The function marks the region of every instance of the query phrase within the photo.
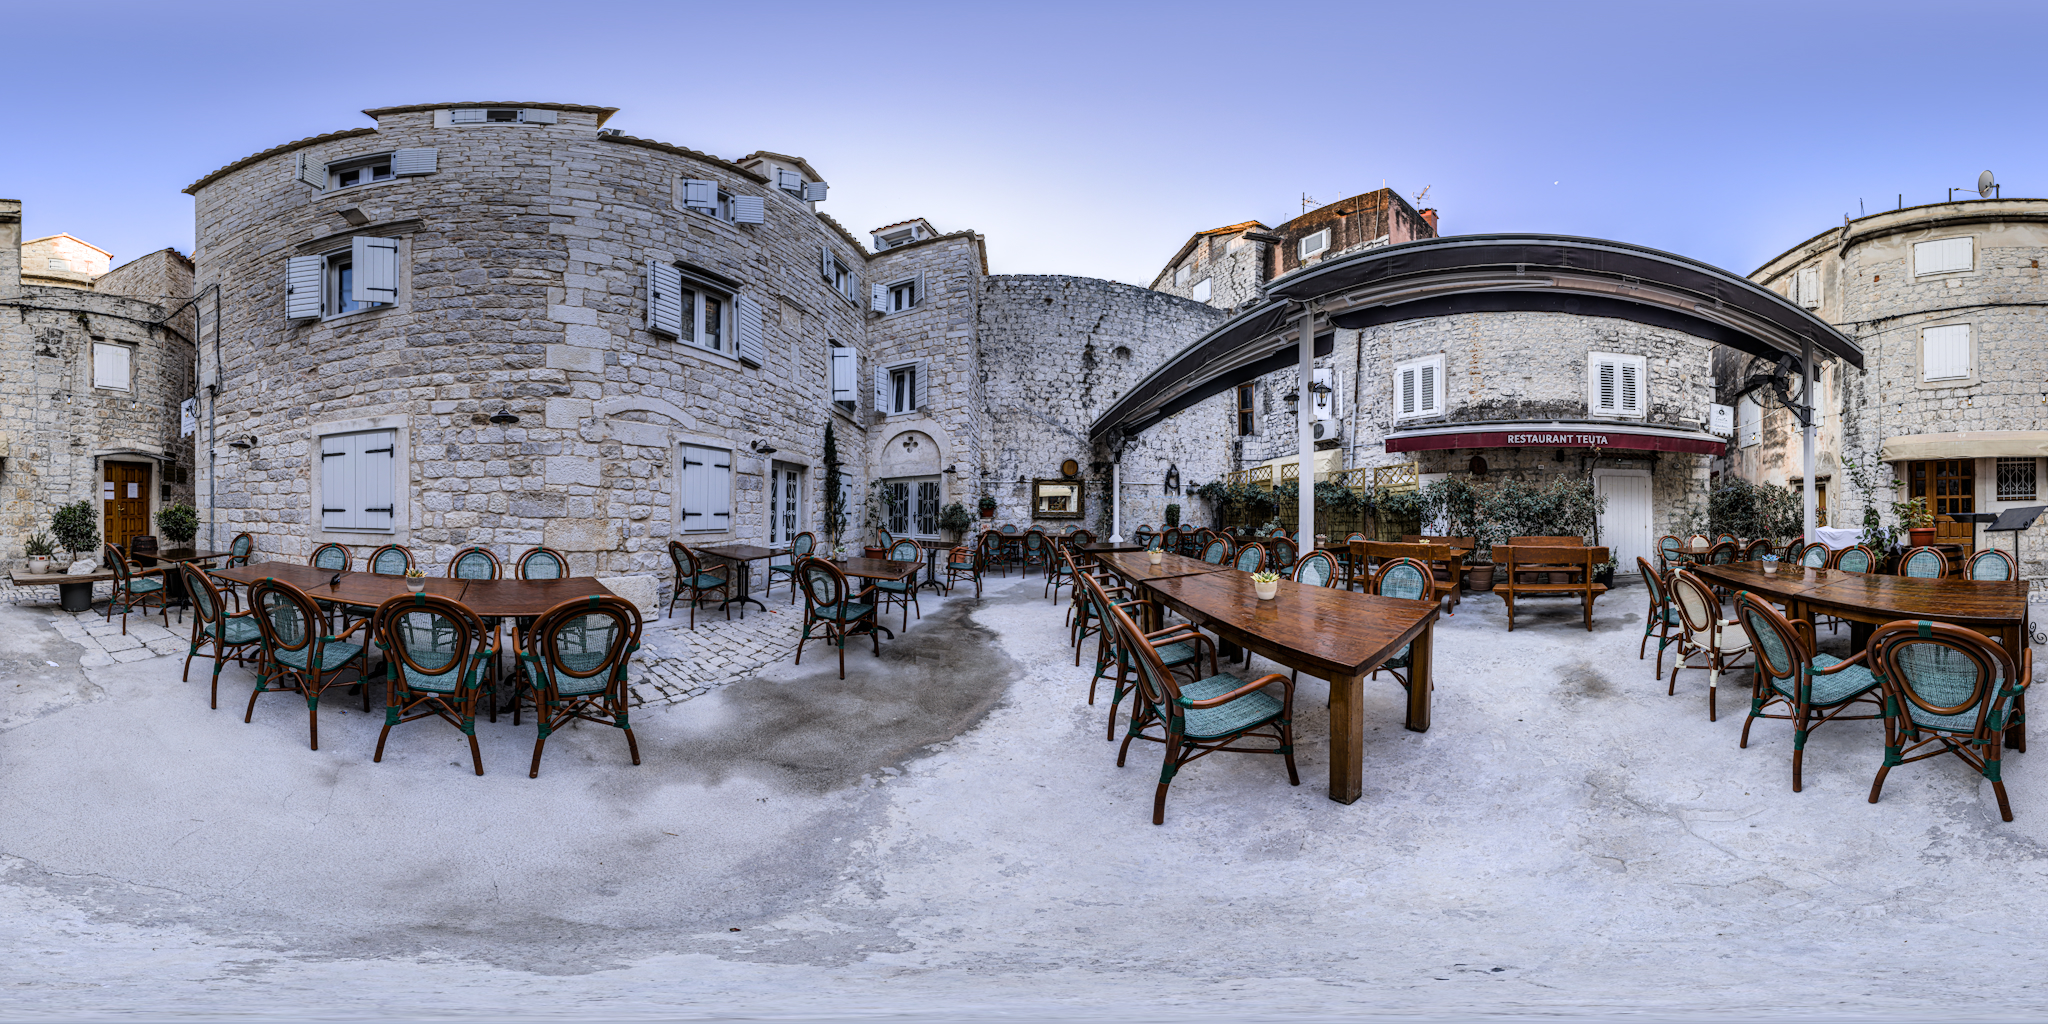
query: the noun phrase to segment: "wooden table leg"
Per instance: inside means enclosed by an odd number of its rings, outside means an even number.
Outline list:
[[[2001,628],[1999,638],[2005,650],[2014,654],[2016,664],[2020,659],[2019,655],[2026,650],[2027,638],[2022,624],[2015,624]],[[2024,752],[2025,748],[2025,733],[2022,715],[2013,715],[2017,721],[2007,727],[2004,737],[2005,748]],[[2014,711],[2023,711],[2024,692],[2022,692]]]
[[[1406,726],[1410,731],[1425,732],[1430,728],[1433,686],[1432,663],[1434,622],[1430,622],[1414,640],[1411,647],[1410,683]]]
[[[1330,680],[1329,737],[1329,795],[1332,800],[1346,804],[1354,802],[1362,795],[1363,733],[1363,675],[1339,676]]]

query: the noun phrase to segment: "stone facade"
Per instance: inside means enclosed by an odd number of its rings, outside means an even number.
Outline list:
[[[1750,278],[1807,307],[1857,341],[1866,356],[1861,371],[1836,361],[1818,370],[1822,417],[1816,445],[1816,482],[1826,487],[1830,523],[1838,527],[1857,527],[1866,503],[1904,500],[1906,458],[1927,458],[1896,444],[1900,438],[1958,432],[2032,433],[2048,430],[2048,352],[2040,341],[2048,332],[2048,287],[2040,265],[2048,258],[2048,201],[2000,199],[1934,204],[1865,216],[1811,238],[1758,269]],[[1802,476],[1800,434],[1792,413],[1767,402],[1758,432],[1740,437],[1728,470],[1746,479],[1796,486]],[[1998,459],[1967,443],[1940,457],[1972,460],[1976,512],[2045,503],[2038,487],[2032,497],[1998,500]],[[1930,370],[1922,344],[1927,328],[1968,326],[1967,364],[1958,377]],[[1843,472],[1842,459],[1893,463],[1884,477],[1897,479],[1874,495],[1861,494]],[[2022,537],[2022,575],[2048,576],[2048,529],[2038,525]],[[1936,263],[1916,261],[1917,245],[1966,238],[1962,269],[1935,270]],[[1759,370],[1745,358],[1729,358],[1716,368],[1724,402],[1735,403],[1742,381]],[[2048,464],[2031,454],[2036,479],[2048,484]],[[1995,546],[2009,551],[2010,536],[2000,536]]]
[[[110,461],[148,467],[147,523],[166,502],[191,501],[192,441],[181,435],[180,403],[193,396],[194,316],[183,300],[191,294],[190,264],[169,249],[108,272],[104,266],[59,284],[29,283],[20,268],[54,250],[84,257],[69,247],[53,249],[45,238],[33,249],[20,243],[21,203],[0,200],[0,251],[17,256],[0,264],[0,305],[10,312],[0,318],[0,515],[0,560],[21,558],[25,536],[47,528],[51,513],[60,505],[85,499],[101,510],[102,483]],[[124,386],[95,386],[94,346],[114,346],[125,350],[129,373]],[[110,533],[103,518],[101,535]]]
[[[1004,279],[988,276],[983,239],[953,231],[873,254],[789,185],[815,185],[818,173],[799,158],[760,152],[735,161],[605,130],[612,109],[550,103],[504,108],[482,103],[372,109],[378,127],[320,136],[256,154],[195,182],[199,285],[222,287],[222,358],[202,349],[201,381],[218,382],[217,438],[255,438],[247,450],[214,444],[215,536],[252,532],[260,555],[297,561],[330,540],[357,550],[398,541],[437,574],[460,547],[482,543],[505,559],[536,543],[561,549],[579,574],[668,576],[667,542],[778,541],[769,499],[788,472],[800,475],[802,530],[821,528],[824,427],[833,424],[855,515],[848,542],[865,532],[859,511],[870,480],[936,477],[942,501],[973,505],[981,481],[994,478],[997,395],[1019,390],[983,357],[984,304]],[[323,438],[389,430],[395,479],[389,529],[334,528],[323,517]],[[719,348],[702,346],[690,306],[682,339],[650,327],[650,268],[675,268],[689,289],[723,292]],[[334,309],[332,272],[360,240],[395,252],[395,294],[386,306]],[[730,515],[708,531],[682,502],[684,463],[704,448],[725,460]],[[287,318],[290,258],[326,260],[318,315]],[[1143,320],[1168,350],[1192,340],[1216,313]],[[890,372],[917,367],[925,400],[912,411],[894,411]],[[834,391],[833,351],[851,351],[858,367],[851,391]],[[344,186],[338,169],[388,166],[411,171]],[[692,181],[713,183],[716,216],[687,207]],[[760,309],[759,366],[742,339],[751,306]],[[1076,323],[1115,318],[1119,311],[1061,307]],[[1040,350],[1089,341],[1076,336],[1042,339]],[[494,111],[483,124],[457,118],[476,108]],[[916,290],[914,302],[898,303],[897,284]]]
[[[24,284],[40,286],[92,289],[97,278],[108,272],[112,264],[111,254],[66,233],[20,242],[21,276]]]
[[[1417,210],[1391,189],[1384,188],[1312,209],[1272,229],[1254,220],[1194,234],[1166,265],[1151,286],[1155,289],[1230,310],[1254,301],[1267,282],[1292,271],[1365,249],[1437,237],[1435,209]],[[1320,237],[1323,246],[1303,255],[1303,240]]]

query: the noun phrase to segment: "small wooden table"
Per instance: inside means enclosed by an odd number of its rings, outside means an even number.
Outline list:
[[[913,577],[922,566],[921,562],[910,561],[897,561],[859,557],[849,557],[843,560],[829,562],[849,577],[876,580],[900,580]],[[880,616],[876,615],[876,627],[893,639],[895,633],[880,624]]]
[[[729,596],[719,607],[722,611],[735,601],[741,603],[741,618],[744,619],[744,605],[750,602],[766,611],[764,604],[751,596],[751,561],[767,559],[788,553],[786,549],[767,548],[755,545],[736,543],[718,546],[694,548],[697,552],[711,555],[729,564],[736,565],[740,574],[738,595]]]
[[[1088,543],[1073,545],[1074,550],[1095,555],[1101,555],[1113,553],[1140,552],[1147,551],[1151,545],[1130,541],[1121,542],[1095,541]]]
[[[91,610],[93,586],[96,582],[111,581],[116,578],[112,572],[103,570],[84,574],[49,573],[35,574],[24,572],[10,573],[9,578],[18,587],[53,585],[58,587],[60,607],[67,611],[77,612]]]
[[[1433,683],[1431,673],[1433,625],[1440,612],[1437,603],[1414,601],[1280,581],[1275,600],[1258,601],[1250,575],[1229,570],[1150,580],[1143,585],[1167,605],[1220,637],[1287,667],[1327,679],[1331,687],[1329,796],[1340,803],[1353,803],[1362,793],[1363,759],[1363,678],[1412,641],[1406,728],[1420,732],[1429,729]]]
[[[205,562],[230,556],[231,552],[215,552],[186,547],[147,552],[130,552],[131,559],[148,569],[159,562],[170,563]],[[166,595],[169,602],[185,608],[189,603],[181,572],[166,571]]]

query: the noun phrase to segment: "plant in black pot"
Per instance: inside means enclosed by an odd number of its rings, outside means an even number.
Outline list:
[[[1596,565],[1594,571],[1594,579],[1596,583],[1605,586],[1612,586],[1615,573],[1618,567],[1618,560],[1611,558]]]
[[[162,508],[157,514],[155,519],[159,532],[176,547],[189,547],[196,535],[199,521],[195,507],[185,503],[173,503]]]
[[[95,514],[90,501],[81,500],[58,508],[52,515],[50,528],[57,544],[70,553],[75,562],[85,554],[97,551],[100,537]]]

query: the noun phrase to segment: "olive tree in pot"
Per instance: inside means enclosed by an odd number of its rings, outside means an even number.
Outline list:
[[[59,507],[51,517],[51,530],[57,543],[70,553],[75,564],[86,554],[97,550],[101,538],[91,501],[81,500]]]
[[[974,517],[970,515],[964,503],[954,502],[942,508],[938,520],[939,526],[950,533],[954,542],[958,543],[964,538],[967,530],[973,525]]]
[[[154,518],[160,533],[178,547],[189,546],[196,534],[199,523],[196,508],[183,502],[168,505],[160,510]]]

